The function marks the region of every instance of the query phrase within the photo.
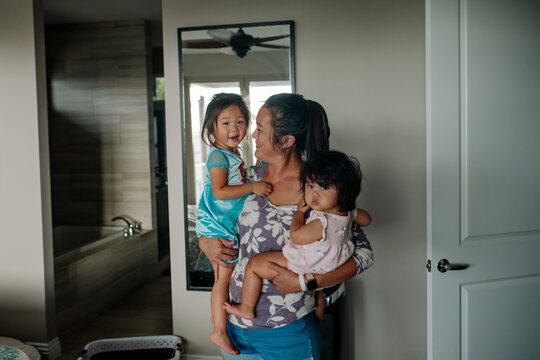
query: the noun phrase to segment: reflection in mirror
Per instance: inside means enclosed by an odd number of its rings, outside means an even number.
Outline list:
[[[180,55],[181,98],[182,108],[184,182],[187,280],[188,290],[211,290],[213,283],[213,273],[211,263],[199,249],[195,226],[198,213],[198,203],[204,186],[208,146],[201,140],[201,129],[207,105],[215,94],[223,92],[239,94],[243,97],[251,113],[250,126],[240,147],[245,166],[251,166],[256,160],[253,155],[253,142],[251,135],[257,112],[268,97],[274,94],[294,91],[294,30],[292,21],[240,24],[218,26],[179,28],[178,32]]]

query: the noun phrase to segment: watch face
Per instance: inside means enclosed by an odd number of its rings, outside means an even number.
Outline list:
[[[307,289],[310,291],[315,290],[317,287],[317,283],[315,279],[314,279],[307,281]]]

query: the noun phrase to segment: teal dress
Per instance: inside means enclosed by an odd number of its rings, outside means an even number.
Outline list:
[[[209,237],[220,237],[238,243],[238,234],[236,221],[243,207],[244,201],[247,195],[238,198],[227,200],[220,200],[216,199],[211,188],[210,175],[210,168],[215,167],[227,168],[228,172],[227,185],[240,185],[244,183],[244,173],[242,165],[243,162],[240,156],[224,150],[215,147],[211,147],[207,158],[205,183],[199,204],[199,214],[196,224],[196,230],[198,237],[204,236]]]

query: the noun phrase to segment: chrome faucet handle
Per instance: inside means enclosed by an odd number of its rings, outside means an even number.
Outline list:
[[[137,233],[142,231],[141,222],[137,221],[135,221],[134,226],[134,231]]]
[[[133,224],[127,219],[126,218],[121,216],[119,216],[112,218],[111,221],[122,220],[125,222],[126,222],[127,226],[124,230],[124,237],[133,236],[135,231],[134,228]]]

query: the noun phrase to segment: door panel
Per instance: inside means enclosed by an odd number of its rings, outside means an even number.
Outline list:
[[[518,359],[538,359],[540,354],[540,331],[523,331],[523,329],[538,329],[537,323],[540,318],[540,308],[537,304],[540,300],[540,276],[525,277],[492,281],[463,285],[461,297],[462,339],[462,359],[466,360],[483,359],[497,360]],[[521,336],[516,337],[516,333]]]
[[[540,359],[540,260],[540,125],[540,2],[523,0],[514,1],[498,0],[428,0],[426,9],[428,185],[428,257],[433,263],[433,270],[428,275],[428,354],[430,359]],[[463,263],[471,265],[467,270],[439,272],[436,264],[445,257],[452,263]]]
[[[461,2],[460,7],[461,100],[463,193],[467,200],[463,202],[464,208],[466,237],[540,230],[540,192],[536,191],[540,183],[540,169],[538,165],[540,122],[540,72],[538,68],[540,61],[540,14],[538,1],[512,1],[468,0]]]

